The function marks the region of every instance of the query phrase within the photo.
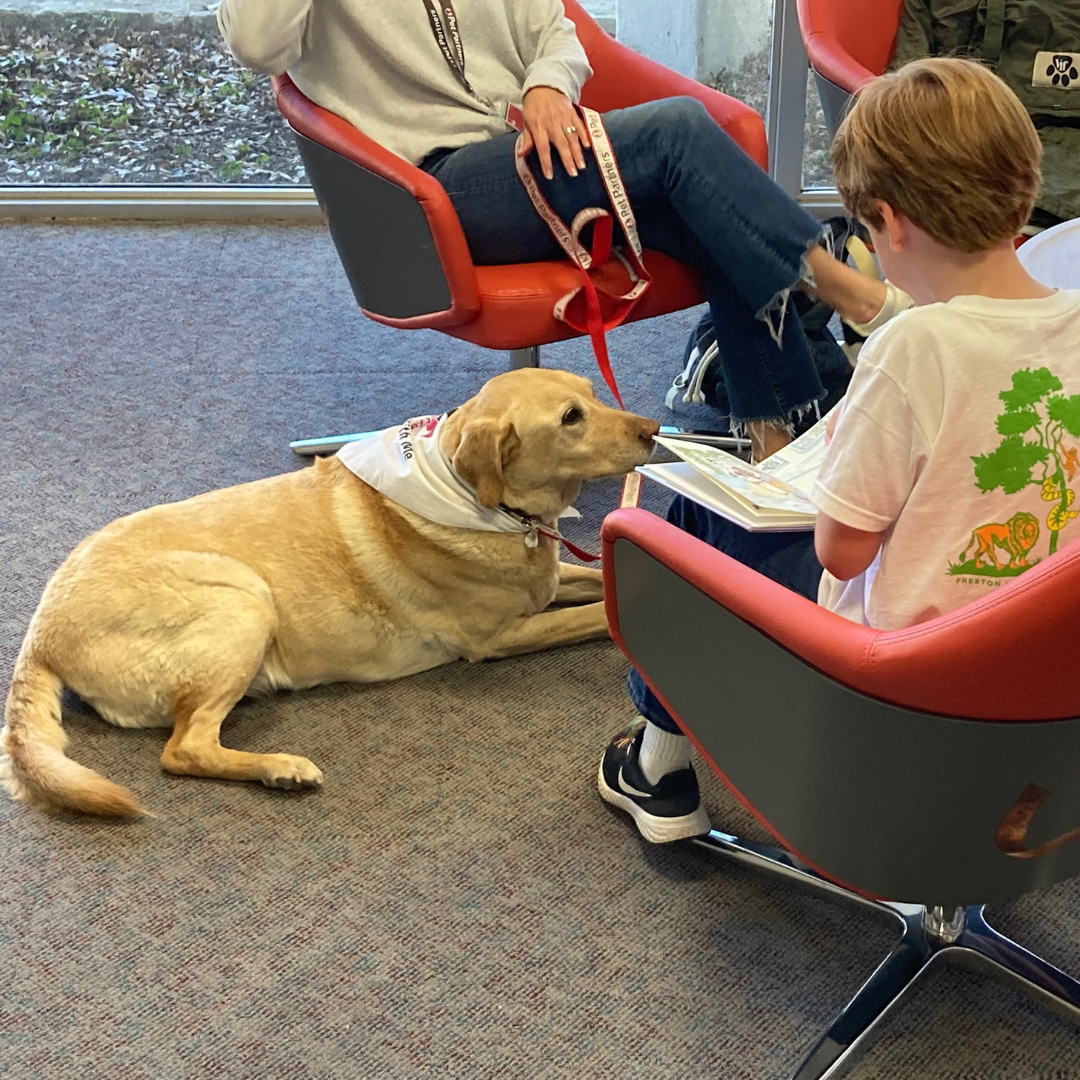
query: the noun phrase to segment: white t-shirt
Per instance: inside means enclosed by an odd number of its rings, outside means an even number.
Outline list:
[[[856,621],[882,629],[903,628],[951,611],[1000,587],[1080,535],[1080,500],[1071,508],[1080,480],[1080,291],[1060,291],[1044,299],[1004,300],[965,295],[905,312],[874,333],[864,346],[811,499],[821,511],[851,528],[886,533],[877,559],[863,574],[845,583],[824,572],[819,589],[818,603]]]

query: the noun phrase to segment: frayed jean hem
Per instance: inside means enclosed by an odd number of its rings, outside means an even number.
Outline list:
[[[756,313],[756,318],[765,322],[775,343],[781,347],[785,319],[789,306],[791,290],[803,284],[812,295],[817,288],[813,270],[809,263],[809,253],[823,242],[832,257],[832,234],[829,226],[823,226],[818,236],[810,240],[801,258],[798,276],[792,285],[780,290],[767,304]]]

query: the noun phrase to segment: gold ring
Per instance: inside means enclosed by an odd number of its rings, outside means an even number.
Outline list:
[[[572,126],[567,126],[564,131],[568,134],[574,134],[576,131],[576,127]]]

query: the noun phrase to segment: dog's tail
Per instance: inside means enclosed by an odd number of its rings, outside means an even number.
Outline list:
[[[5,710],[5,726],[0,732],[0,781],[12,796],[38,808],[51,811],[72,811],[107,817],[131,817],[145,812],[129,791],[70,759],[64,754],[67,738],[61,724],[60,696],[63,686],[61,680],[33,656],[25,646],[18,658]]]

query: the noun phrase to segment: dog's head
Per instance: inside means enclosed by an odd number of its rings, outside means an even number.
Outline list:
[[[441,447],[450,457],[456,472],[476,489],[478,500],[489,508],[501,503],[546,519],[557,514],[574,502],[582,481],[627,473],[650,458],[659,426],[655,421],[605,406],[597,400],[589,380],[567,372],[544,369],[520,369],[495,376],[445,422]]]

